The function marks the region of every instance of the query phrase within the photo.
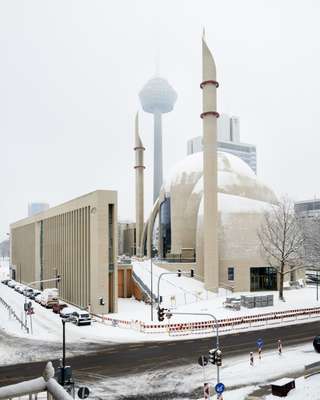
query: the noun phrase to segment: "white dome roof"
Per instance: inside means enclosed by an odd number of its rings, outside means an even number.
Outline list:
[[[260,181],[249,166],[240,158],[231,154],[218,151],[218,191],[224,193],[257,200],[265,202],[276,203],[277,199],[274,193],[270,188]],[[192,193],[199,194],[203,192],[203,153],[199,152],[188,156],[184,159],[175,165],[162,187],[168,197],[169,193],[180,185],[185,185],[190,187]]]

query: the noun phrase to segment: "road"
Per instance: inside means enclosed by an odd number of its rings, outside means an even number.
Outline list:
[[[98,377],[114,377],[180,366],[195,363],[200,355],[206,355],[209,349],[214,347],[215,337],[163,342],[152,342],[104,345],[99,346],[96,350],[85,355],[78,355],[68,360],[73,369],[75,378],[81,379],[95,373]],[[240,333],[221,336],[220,341],[224,359],[233,356],[248,353],[255,350],[257,337],[263,338],[265,344],[264,349],[276,349],[278,338],[282,340],[284,347],[313,341],[315,335],[320,334],[320,322],[308,323]],[[40,376],[44,368],[44,362],[34,362],[0,367],[0,386],[10,384]],[[54,365],[58,364],[59,355],[54,361]]]

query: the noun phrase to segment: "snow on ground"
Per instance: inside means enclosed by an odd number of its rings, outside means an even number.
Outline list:
[[[196,279],[184,276],[180,277],[176,275],[166,275],[161,278],[160,289],[160,295],[164,297],[162,305],[166,308],[170,308],[172,311],[187,312],[201,312],[214,314],[219,319],[236,317],[248,315],[254,315],[271,312],[305,308],[319,307],[320,303],[316,299],[316,293],[315,288],[305,287],[306,288],[288,290],[284,293],[286,301],[279,301],[278,296],[278,292],[274,291],[259,292],[258,295],[274,294],[274,306],[269,307],[248,309],[242,306],[239,312],[223,306],[226,297],[239,297],[243,294],[250,295],[255,295],[251,292],[243,292],[231,293],[227,290],[221,288],[218,294],[213,293],[205,290],[204,284]],[[150,306],[146,305],[147,310],[143,310],[143,306],[137,307],[136,310],[130,308],[130,313],[122,311],[126,305],[134,305],[130,300],[123,299],[122,305],[118,314],[113,315],[117,318],[125,318],[131,315],[131,319],[140,319],[150,323]],[[133,267],[134,271],[150,289],[150,260],[141,262],[133,261]],[[154,264],[153,267],[153,290],[157,295],[157,284],[160,274],[168,271]],[[178,321],[187,321],[208,320],[208,317],[180,316],[174,316],[171,322]]]
[[[195,364],[163,370],[152,370],[147,373],[107,379],[96,382],[87,370],[82,382],[91,387],[93,398],[106,399],[117,399],[129,397],[133,399],[141,398],[142,394],[151,398],[164,399],[173,398],[186,400],[200,398],[204,379],[214,387],[216,383],[216,367],[210,364],[205,367],[205,379],[202,370],[195,359]],[[284,347],[282,356],[277,355],[276,342],[274,351],[263,352],[261,361],[255,353],[255,364],[252,368],[249,364],[249,355],[229,358],[223,360],[223,365],[220,371],[220,381],[224,383],[226,387],[223,400],[244,400],[248,394],[258,389],[260,385],[264,385],[287,375],[287,374],[299,376],[303,374],[304,365],[319,361],[319,354],[315,353],[311,344],[297,346],[288,348]],[[318,397],[308,397],[308,399],[316,400]],[[320,385],[318,381],[318,395],[320,390]],[[292,397],[292,399],[300,399],[300,397]],[[300,379],[296,387],[300,386]],[[267,397],[268,400],[274,397]]]
[[[33,334],[29,334],[22,330],[19,323],[14,319],[10,318],[7,310],[0,304],[0,327],[5,333],[16,336],[48,341],[61,341],[62,331],[62,325],[60,316],[52,312],[52,310],[44,308],[40,305],[33,301],[33,305],[35,313],[32,317]],[[114,341],[121,342],[135,341],[147,336],[134,331],[111,327],[94,321],[90,326],[77,326],[71,323],[66,324],[66,339],[68,343],[77,342],[101,342],[103,341],[110,342]],[[6,302],[10,304],[16,312],[19,317],[23,315],[24,296],[5,285],[0,283],[0,296],[4,298]]]
[[[320,398],[320,378],[319,374],[305,379],[304,377],[298,378],[295,382],[296,388],[290,391],[287,398],[291,400],[316,400]],[[265,400],[272,400],[279,399],[279,397],[271,395],[265,396]]]

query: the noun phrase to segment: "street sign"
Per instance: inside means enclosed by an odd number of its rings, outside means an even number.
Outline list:
[[[264,344],[263,340],[260,338],[258,340],[257,338],[256,344],[258,348],[262,348]]]
[[[34,310],[32,307],[27,310],[27,315],[31,315],[34,314]]]
[[[210,388],[208,383],[204,383],[204,398],[205,400],[210,399]]]
[[[198,360],[199,365],[203,367],[207,365],[208,363],[208,358],[204,356],[200,356]]]
[[[215,387],[215,390],[217,394],[220,394],[224,392],[225,388],[224,384],[222,383],[217,383]]]
[[[86,387],[80,387],[77,394],[80,399],[86,399],[89,395],[90,392],[88,388]]]

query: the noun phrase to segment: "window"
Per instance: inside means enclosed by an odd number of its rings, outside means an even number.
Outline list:
[[[234,267],[228,267],[228,280],[230,281],[234,281]]]

